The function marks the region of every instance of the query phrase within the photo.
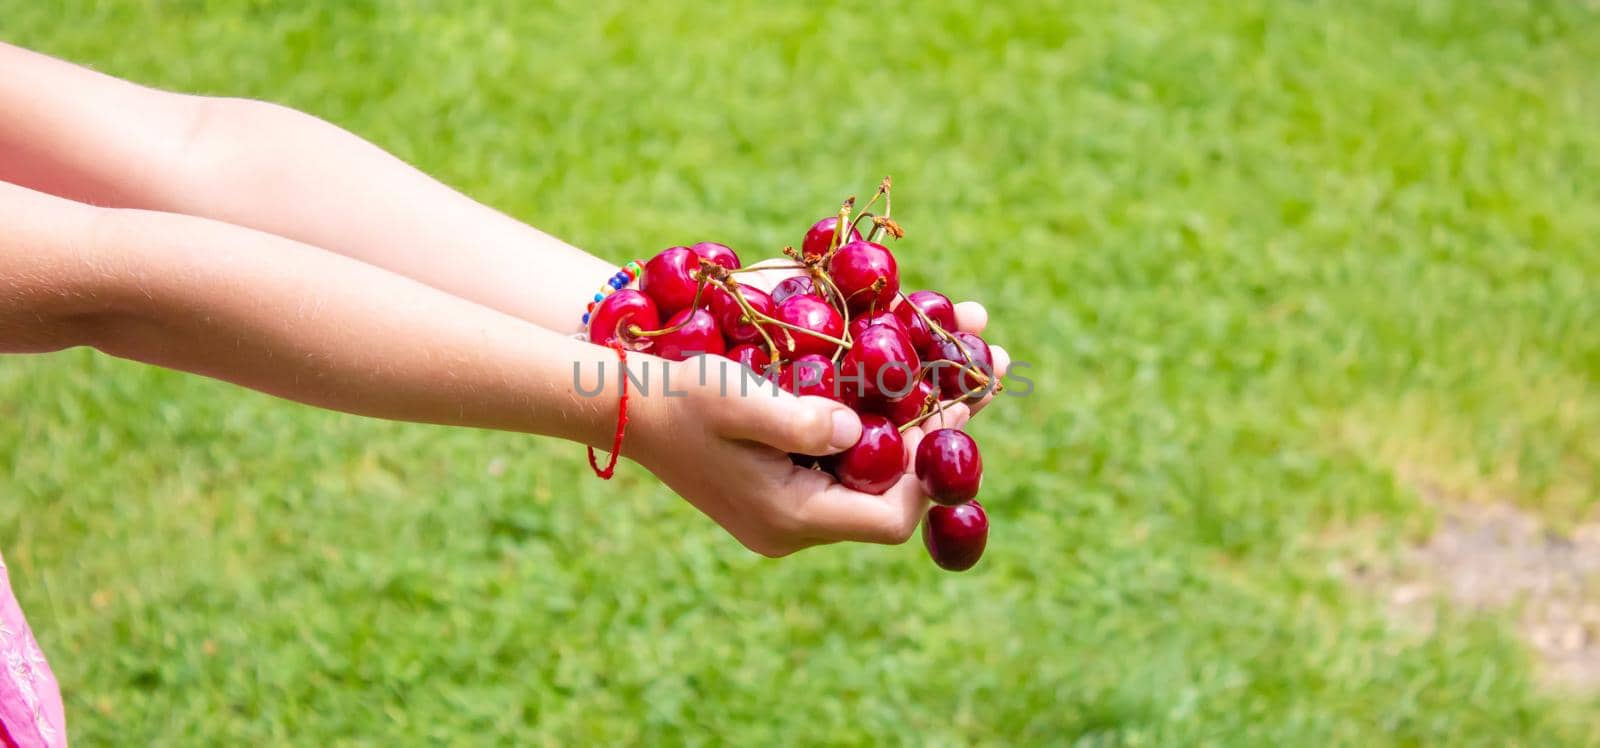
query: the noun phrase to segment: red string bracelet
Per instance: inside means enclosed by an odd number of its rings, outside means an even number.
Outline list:
[[[599,479],[608,480],[612,478],[618,460],[628,418],[627,414],[628,396],[628,378],[626,372],[626,352],[620,341],[613,341],[611,346],[617,353],[619,360],[619,369],[618,376],[620,383],[619,413],[609,460],[605,468],[599,467],[595,450],[592,446],[587,448],[589,464]]]

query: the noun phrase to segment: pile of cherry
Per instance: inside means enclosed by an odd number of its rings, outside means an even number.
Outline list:
[[[901,479],[907,466],[903,431],[939,417],[948,402],[980,399],[997,388],[989,346],[979,336],[958,330],[953,302],[936,290],[901,294],[897,261],[890,250],[876,241],[882,234],[898,239],[904,232],[890,217],[889,182],[886,178],[871,201],[851,220],[854,199],[846,201],[837,215],[819,220],[806,232],[799,251],[787,246],[783,253],[792,263],[744,268],[731,248],[713,241],[663,250],[644,265],[639,290],[621,289],[596,304],[589,315],[589,340],[680,361],[701,354],[717,354],[739,362],[796,395],[825,397],[846,404],[862,416],[863,434],[851,449],[825,458],[791,455],[797,465],[826,470],[852,490],[881,495]],[[987,515],[976,499],[983,467],[977,443],[962,430],[941,428],[928,432],[914,452],[914,472],[934,504],[923,521],[922,538],[932,558],[942,568],[959,572],[975,564],[984,550],[988,531]],[[798,271],[768,292],[739,282],[742,273],[778,269]],[[881,197],[885,204],[882,216],[868,212]],[[859,232],[863,221],[870,227],[866,237]]]

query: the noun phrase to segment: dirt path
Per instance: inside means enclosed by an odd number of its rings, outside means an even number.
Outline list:
[[[1433,626],[1433,603],[1442,596],[1457,605],[1474,610],[1518,609],[1519,632],[1542,659],[1544,679],[1554,687],[1600,690],[1600,523],[1584,524],[1568,535],[1553,534],[1536,516],[1507,503],[1458,502],[1433,485],[1419,485],[1419,491],[1441,514],[1436,533],[1424,544],[1407,550],[1393,569],[1360,568],[1351,576],[1385,594],[1393,614],[1409,625]]]

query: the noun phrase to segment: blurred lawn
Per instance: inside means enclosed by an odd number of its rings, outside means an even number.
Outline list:
[[[489,203],[614,260],[701,238],[727,241],[750,257],[796,241],[808,222],[890,172],[909,237],[897,246],[912,287],[932,285],[991,305],[993,338],[1033,365],[1034,398],[1003,400],[974,425],[990,465],[984,493],[995,524],[987,558],[969,575],[939,573],[919,548],[836,547],[773,563],[750,555],[633,465],[610,485],[588,477],[581,448],[522,437],[377,422],[330,414],[84,352],[0,361],[0,545],[65,689],[73,734],[81,744],[514,742],[565,745],[628,742],[1004,744],[1549,744],[1600,741],[1596,697],[1547,693],[1505,616],[1451,614],[1431,638],[1389,624],[1379,600],[1340,581],[1336,561],[1383,556],[1430,527],[1415,479],[1463,496],[1511,498],[1561,525],[1600,502],[1600,6],[1593,2],[1362,2],[703,4],[696,10],[617,2],[313,2],[0,0],[0,37],[158,86],[277,100],[336,121]]]

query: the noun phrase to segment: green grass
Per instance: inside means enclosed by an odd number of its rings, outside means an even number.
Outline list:
[[[1461,495],[1511,498],[1561,524],[1590,515],[1600,499],[1600,6],[1589,2],[1221,2],[705,4],[699,11],[626,2],[314,2],[0,2],[0,37],[158,86],[276,100],[336,121],[489,203],[614,260],[702,237],[728,241],[748,255],[795,242],[809,221],[890,172],[908,237],[897,247],[910,282],[989,303],[993,338],[1033,365],[1034,397],[1002,400],[972,427],[985,446],[993,535],[983,564],[965,576],[940,573],[917,548],[836,547],[775,562],[753,557],[634,465],[609,485],[588,477],[581,448],[529,438],[369,421],[313,411],[218,384],[82,352],[0,362],[0,545],[65,691],[73,735],[82,745],[407,742],[845,744],[1552,744],[1600,741],[1597,697],[1546,692],[1508,614],[1446,613],[1431,637],[1390,624],[1378,599],[1341,581],[1337,562],[1385,552],[1428,528],[1430,514],[1403,475],[1422,476]]]

